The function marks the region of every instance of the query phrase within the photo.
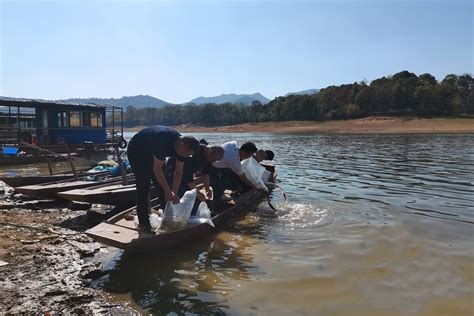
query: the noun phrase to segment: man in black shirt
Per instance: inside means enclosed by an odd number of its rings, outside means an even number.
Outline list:
[[[200,140],[200,150],[191,157],[189,157],[184,160],[183,177],[177,193],[178,197],[182,197],[186,191],[191,189],[198,183],[202,182],[209,197],[211,193],[209,185],[209,171],[212,166],[212,162],[222,159],[225,150],[220,146],[209,146],[205,140]],[[171,176],[175,170],[175,164],[176,158],[170,158],[166,163],[166,172],[168,177],[169,183],[173,183]],[[199,173],[199,179],[195,179],[193,176]]]
[[[199,151],[199,143],[197,139],[193,137],[183,137],[176,131],[170,128],[163,126],[154,126],[143,129],[133,136],[128,146],[127,153],[129,161],[135,176],[136,182],[137,211],[139,222],[139,229],[146,232],[150,232],[149,209],[149,198],[150,180],[152,180],[158,192],[158,196],[162,202],[166,201],[179,202],[179,198],[176,193],[180,185],[183,173],[183,162],[185,158],[189,157]],[[176,166],[173,178],[173,185],[171,189],[168,184],[164,172],[164,165],[167,157],[176,157]]]

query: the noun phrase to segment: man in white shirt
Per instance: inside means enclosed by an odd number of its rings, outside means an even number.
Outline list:
[[[248,186],[253,189],[259,190],[246,176],[241,164],[241,160],[243,160],[253,156],[257,149],[254,143],[250,142],[246,142],[239,148],[237,141],[231,141],[221,145],[224,149],[224,155],[222,159],[211,164],[215,167],[211,175],[211,186],[213,187],[214,199],[214,203],[220,202],[222,198],[225,189],[221,178],[223,169],[230,169]]]

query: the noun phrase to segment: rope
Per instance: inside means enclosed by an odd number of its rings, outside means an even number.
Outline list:
[[[287,196],[285,191],[278,184],[274,183],[269,183],[267,184],[272,184],[270,185],[278,188],[282,191],[285,202],[287,202]],[[270,193],[266,195],[267,199],[267,202],[270,208],[277,212],[279,211],[272,205],[270,198]]]

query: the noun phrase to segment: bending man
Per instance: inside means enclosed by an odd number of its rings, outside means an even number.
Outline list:
[[[134,136],[129,143],[127,152],[128,158],[136,179],[136,188],[137,210],[139,222],[139,230],[146,232],[151,232],[151,228],[149,218],[149,200],[150,180],[152,180],[158,192],[158,196],[161,202],[170,201],[174,203],[179,203],[179,198],[177,192],[181,182],[183,171],[183,162],[185,158],[191,156],[199,151],[199,143],[197,139],[193,137],[183,137],[176,131],[170,128],[163,126],[156,126],[143,129]],[[176,166],[173,178],[173,185],[171,189],[168,184],[164,172],[164,164],[167,157],[176,157]]]

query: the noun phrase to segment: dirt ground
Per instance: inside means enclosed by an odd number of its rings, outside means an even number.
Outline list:
[[[380,133],[388,134],[427,133],[474,133],[474,118],[430,118],[408,117],[367,117],[361,119],[334,121],[315,122],[313,121],[294,121],[278,122],[256,123],[248,123],[236,125],[215,127],[205,127],[188,124],[173,127],[178,131],[191,133],[196,132],[214,132],[218,133],[235,132],[255,132],[278,133],[303,133],[326,134],[357,134]],[[125,129],[127,131],[140,131],[144,126]]]
[[[97,255],[107,251],[105,247],[93,241],[82,232],[104,219],[104,215],[90,210],[79,209],[71,210],[66,202],[37,201],[29,200],[14,194],[13,189],[0,182],[0,293],[0,314],[35,313],[55,313],[64,312],[76,314],[127,313],[132,311],[127,307],[109,303],[103,293],[88,286],[92,280],[102,276],[101,263],[93,259]]]

